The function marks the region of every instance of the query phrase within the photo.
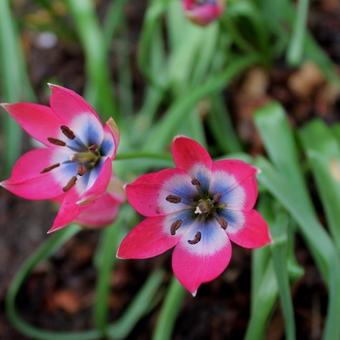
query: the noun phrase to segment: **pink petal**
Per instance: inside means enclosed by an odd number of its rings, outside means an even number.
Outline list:
[[[222,201],[225,199],[229,208],[240,210],[248,210],[252,209],[256,202],[258,191],[256,179],[256,168],[240,160],[222,160],[213,162],[213,170],[212,181],[210,185],[211,192],[218,192],[223,193]]]
[[[197,231],[193,230],[191,232],[191,236],[182,237],[181,241],[175,248],[172,258],[172,266],[175,275],[182,285],[187,289],[195,296],[198,288],[203,283],[208,282],[216,278],[225,270],[229,263],[231,258],[232,250],[230,242],[224,230],[220,227],[216,226],[213,230],[208,233],[205,233],[203,228],[201,229],[202,235],[201,241],[196,244],[192,245],[188,243],[188,239],[193,239],[194,235]]]
[[[142,259],[156,256],[168,250],[177,244],[179,237],[178,235],[172,236],[170,233],[170,226],[166,224],[167,219],[163,216],[159,216],[155,217],[148,217],[131,230],[121,243],[117,253],[117,258],[130,259]]]
[[[166,200],[166,197],[171,194],[178,196],[187,197],[195,193],[195,187],[190,183],[191,179],[185,172],[178,169],[166,169],[161,171],[144,175],[140,177],[126,187],[126,190],[129,203],[141,214],[145,216],[154,216],[161,215],[181,210],[187,208],[185,201],[175,204],[171,203]]]
[[[244,218],[242,225],[238,225],[236,224],[232,226],[227,228],[227,233],[229,237],[232,241],[240,246],[247,248],[259,248],[271,243],[271,237],[269,228],[266,222],[260,214],[255,210],[251,210],[249,211],[243,212]]]
[[[98,115],[94,109],[79,95],[75,92],[69,89],[57,85],[49,84],[51,91],[50,104],[51,108],[57,116],[59,116],[61,120],[68,124],[76,117],[85,113],[91,115],[95,116],[99,120],[100,120]]]
[[[97,199],[104,194],[109,183],[112,173],[112,162],[109,157],[105,162],[96,180],[90,189],[83,193],[79,193],[77,185],[70,190],[64,197],[57,215],[54,221],[52,226],[48,232],[51,233],[57,230],[61,229],[70,223],[76,220],[77,217]]]
[[[106,190],[110,182],[110,180],[112,176],[112,162],[111,158],[107,158],[104,163],[93,185],[85,192],[81,195],[79,201],[76,203],[81,204],[83,204],[92,199],[103,194]]]
[[[54,232],[63,228],[75,220],[79,215],[84,207],[78,206],[80,205],[75,204],[73,200],[67,198],[70,194],[69,192],[65,197],[61,205],[57,215],[54,221],[52,227],[48,230],[48,234]]]
[[[27,199],[37,200],[42,199],[50,199],[58,196],[62,194],[62,189],[63,185],[57,180],[58,173],[63,171],[62,166],[46,173],[41,173],[42,170],[52,165],[53,163],[53,148],[40,148],[28,152],[18,159],[13,168],[11,176],[8,180],[1,182],[2,186],[14,194]]]
[[[194,140],[183,136],[181,136],[174,139],[171,146],[173,158],[177,168],[179,168],[189,173],[193,170],[194,167],[201,166],[210,169],[212,165],[212,161],[210,156],[208,152],[198,143]]]
[[[52,137],[56,138],[60,133],[61,120],[57,117],[49,107],[41,105],[29,103],[18,103],[14,104],[4,104],[2,105],[4,108],[19,125],[29,134],[34,138],[39,141],[46,145],[50,145],[47,139],[48,137]]]
[[[203,26],[207,25],[215,20],[219,18],[223,11],[223,7],[220,7],[216,5],[207,5],[203,6],[197,7],[196,8],[189,10],[187,10],[185,14],[189,19],[198,24]]]
[[[114,151],[112,156],[110,157],[114,157],[116,155],[118,147],[120,140],[120,136],[118,127],[116,123],[113,119],[114,118],[110,118],[106,123],[104,129],[104,131],[105,135],[109,134],[113,137],[114,145]]]
[[[115,218],[118,212],[121,202],[112,197],[109,193],[105,193],[88,206],[87,206],[82,210],[76,219],[78,223],[88,227],[92,227],[96,228],[105,226],[111,224]]]

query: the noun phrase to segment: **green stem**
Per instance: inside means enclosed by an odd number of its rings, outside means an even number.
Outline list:
[[[149,312],[154,306],[156,301],[155,296],[159,293],[159,289],[163,279],[163,272],[160,270],[154,270],[150,275],[138,293],[131,302],[128,306],[124,314],[113,324],[108,327],[107,336],[108,334],[109,339],[124,339],[128,336],[130,332],[142,316]]]
[[[94,322],[97,329],[105,336],[108,324],[109,294],[110,294],[110,279],[114,263],[115,263],[115,252],[118,247],[118,244],[120,240],[121,232],[121,225],[125,218],[125,207],[123,207],[115,223],[103,231],[101,235],[101,242],[97,252],[97,265],[98,273],[97,278],[96,295],[94,311]]]
[[[173,277],[169,289],[164,302],[162,306],[153,337],[153,340],[170,340],[173,328],[177,317],[181,308],[183,300],[185,296],[185,291],[178,281]]]
[[[171,160],[171,155],[162,153],[148,152],[143,152],[127,152],[119,154],[116,156],[115,160],[124,160],[143,159],[147,159],[166,160]]]

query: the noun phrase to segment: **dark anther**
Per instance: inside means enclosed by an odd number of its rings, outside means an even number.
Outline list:
[[[68,138],[73,140],[76,137],[73,131],[68,127],[64,125],[63,124],[60,128],[63,134]]]
[[[201,237],[201,232],[197,232],[193,240],[188,240],[188,243],[192,245],[197,244],[199,241],[200,243]]]
[[[197,178],[193,178],[195,179],[192,179],[191,184],[197,187],[201,187],[199,186],[201,185],[198,179]]]
[[[215,193],[213,196],[213,202],[215,203],[219,203],[220,199],[221,199],[222,195],[221,193]]]
[[[42,173],[46,173],[60,166],[60,163],[57,163],[55,164],[45,168],[40,172]]]
[[[228,227],[228,223],[227,222],[224,218],[220,217],[217,217],[217,221],[224,230]]]
[[[88,150],[92,152],[96,152],[98,150],[98,146],[95,144],[93,144],[89,146],[88,149]]]
[[[177,230],[180,228],[183,222],[182,220],[176,220],[176,221],[172,223],[171,228],[170,226],[171,235],[175,235]]]
[[[181,198],[179,196],[173,195],[168,195],[166,198],[167,201],[171,203],[179,203],[181,202]]]
[[[63,191],[66,192],[70,190],[76,183],[77,181],[77,177],[75,176],[73,176],[66,185],[66,186],[63,187]]]
[[[87,171],[87,169],[84,165],[80,165],[78,169],[78,174],[79,176],[83,176]]]
[[[63,141],[55,138],[49,137],[47,138],[50,143],[58,146],[66,146],[66,143]]]

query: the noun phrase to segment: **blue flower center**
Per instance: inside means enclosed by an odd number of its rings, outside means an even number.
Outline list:
[[[89,172],[96,167],[99,163],[102,156],[99,148],[97,144],[92,144],[88,146],[83,143],[68,126],[62,125],[60,128],[62,132],[72,144],[68,145],[65,141],[52,137],[48,137],[48,140],[51,144],[62,147],[67,147],[75,152],[71,160],[67,160],[62,163],[71,163],[73,162],[77,164],[78,168],[77,174],[74,176],[72,176],[63,188],[63,191],[66,192],[70,190],[76,183],[78,179],[78,176],[82,176]],[[41,173],[45,173],[53,170],[57,168],[62,164],[56,163],[42,170]]]
[[[197,190],[197,194],[189,200],[189,205],[191,209],[192,220],[198,220],[202,222],[201,225],[215,219],[221,227],[225,230],[228,225],[227,221],[221,216],[221,212],[226,208],[226,204],[220,202],[222,196],[220,192],[212,193],[210,192],[202,186],[200,181],[195,177],[190,183],[195,186]],[[170,230],[171,234],[175,235],[177,230],[182,226],[184,220],[178,219],[171,225]],[[179,204],[183,199],[179,196],[170,194],[166,198],[167,201],[173,204]],[[188,240],[188,243],[193,245],[198,243],[201,239],[201,233],[202,232],[198,231],[195,236],[193,240]]]

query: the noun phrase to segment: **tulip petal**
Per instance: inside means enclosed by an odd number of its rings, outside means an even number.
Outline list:
[[[230,209],[245,210],[249,210],[253,208],[255,204],[258,195],[258,191],[256,179],[256,168],[240,160],[222,160],[213,162],[213,168],[212,177],[210,185],[210,190],[214,193],[222,193],[221,202],[226,204]]]
[[[90,178],[91,183],[92,184],[88,186],[86,193],[85,191],[83,195],[81,195],[80,200],[76,203],[81,204],[82,204],[87,201],[92,199],[94,197],[100,196],[101,194],[105,192],[110,182],[110,181],[112,174],[112,160],[108,157],[103,163],[103,164],[100,169],[97,173],[95,173],[95,169],[92,169],[91,173],[94,173],[96,177],[92,179]]]
[[[229,225],[227,229],[227,233],[229,237],[232,241],[240,246],[247,248],[259,248],[271,243],[271,239],[270,232],[269,228],[266,222],[260,214],[255,210],[251,210],[249,211],[243,212],[244,217],[241,219],[236,216],[242,213],[238,212],[229,213],[228,222]]]
[[[204,147],[195,141],[187,137],[179,136],[174,139],[171,146],[173,158],[177,168],[181,169],[189,173],[190,173],[195,166],[199,165],[205,167],[203,168],[211,169],[212,163],[211,157]]]
[[[74,200],[69,198],[75,194],[73,194],[75,190],[72,190],[72,193],[70,192],[66,195],[59,209],[56,217],[51,228],[48,231],[49,234],[63,228],[75,220],[80,214],[83,208],[85,210],[85,206],[82,207],[74,203]]]
[[[179,239],[179,235],[170,235],[170,227],[166,224],[167,219],[163,216],[158,216],[156,217],[149,217],[145,219],[130,231],[128,235],[122,241],[118,250],[117,255],[118,258],[127,259],[142,259],[156,256],[166,251],[176,245]]]
[[[190,231],[183,236],[175,248],[172,257],[172,267],[175,275],[182,285],[187,289],[195,296],[198,288],[201,284],[212,280],[219,276],[226,268],[230,262],[232,251],[230,242],[225,232],[217,223],[213,221],[203,226],[189,229]],[[195,244],[191,244],[187,241],[193,240],[199,230],[201,233],[201,238],[199,242]]]
[[[166,214],[188,208],[188,200],[197,193],[196,189],[191,183],[191,178],[183,171],[179,169],[166,169],[164,170],[144,175],[140,177],[131,184],[127,185],[126,190],[129,203],[141,214],[145,216],[154,216]],[[174,195],[179,197],[181,201],[177,203],[170,203],[166,198],[170,195]]]
[[[108,193],[104,193],[103,195],[87,206],[80,213],[76,218],[77,222],[87,227],[92,227],[96,228],[105,226],[111,224],[116,216],[118,212],[121,202],[117,200]]]
[[[49,137],[55,137],[59,135],[60,131],[60,127],[62,123],[59,117],[57,117],[49,107],[43,105],[28,103],[18,103],[14,104],[1,104],[4,108],[17,123],[30,135],[35,139],[46,145],[50,145],[47,139]]]
[[[119,137],[115,136],[111,128],[107,123],[104,128],[104,135],[103,140],[101,146],[101,153],[103,156],[107,156],[113,158],[115,157],[118,147]]]
[[[68,125],[72,120],[80,115],[86,114],[95,116],[99,121],[99,117],[95,110],[79,95],[75,92],[71,90],[58,85],[48,84],[51,90],[50,105],[55,114],[60,117],[60,119]]]
[[[31,150],[19,158],[13,168],[11,176],[8,180],[1,182],[1,185],[14,194],[27,199],[35,200],[55,198],[63,193],[62,189],[70,178],[76,173],[76,166],[73,164],[62,164],[58,167],[46,173],[42,173],[42,171],[55,163],[55,149],[51,148],[41,148],[39,149]]]

